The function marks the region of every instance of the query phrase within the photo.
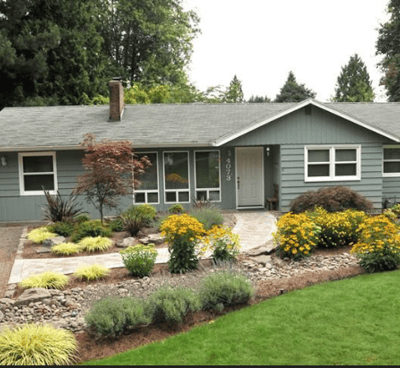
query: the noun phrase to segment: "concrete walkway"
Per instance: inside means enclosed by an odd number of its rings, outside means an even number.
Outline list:
[[[88,265],[98,263],[111,268],[117,268],[124,267],[120,253],[110,253],[108,254],[67,258],[28,259],[16,259],[12,269],[8,284],[17,283],[29,276],[51,270],[65,274],[72,274],[78,266],[84,264]],[[240,236],[241,251],[243,252],[255,247],[260,246],[273,239],[272,234],[276,229],[276,219],[272,214],[265,211],[247,211],[245,212],[237,212],[233,213],[237,219],[233,232]],[[157,249],[158,253],[156,263],[167,263],[169,258],[168,248]],[[211,254],[208,252],[201,258],[209,258]]]

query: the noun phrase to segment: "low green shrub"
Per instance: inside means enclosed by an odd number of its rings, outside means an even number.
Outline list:
[[[102,299],[96,302],[85,316],[85,322],[88,324],[89,328],[104,336],[118,336],[128,329],[134,328],[140,325],[148,324],[152,322],[152,312],[144,300],[127,297],[121,298],[110,297]]]
[[[67,237],[71,236],[75,229],[74,225],[72,223],[68,222],[57,222],[53,224],[46,227],[50,232],[55,233],[61,236]]]
[[[124,231],[124,229],[123,220],[119,217],[109,222],[107,226],[113,232],[119,232]]]
[[[383,215],[375,216],[367,219],[360,225],[358,230],[359,234],[358,242],[352,247],[351,253],[354,253],[359,259],[359,264],[369,273],[393,270],[400,264],[400,235],[397,226],[389,219]]]
[[[184,207],[180,204],[173,204],[168,208],[168,212],[171,214],[180,214],[184,212]]]
[[[395,213],[398,218],[400,215],[400,203],[393,205],[390,209]]]
[[[100,236],[94,237],[89,237],[91,236],[83,238],[79,243],[78,243],[81,247],[83,251],[94,252],[99,251],[103,251],[107,250],[111,248],[113,244],[112,240],[108,238]]]
[[[82,247],[78,244],[74,243],[60,243],[62,244],[55,245],[51,247],[51,252],[55,254],[60,255],[67,256],[77,254],[82,251]]]
[[[159,288],[149,296],[147,300],[149,304],[148,308],[152,311],[154,321],[157,322],[165,321],[171,323],[177,323],[182,321],[184,316],[190,311],[197,311],[201,309],[201,302],[198,294],[189,288],[181,287],[173,287],[164,285]]]
[[[224,220],[222,215],[219,209],[215,208],[208,208],[202,207],[204,208],[194,209],[190,210],[190,215],[195,218],[201,223],[202,223],[204,228],[206,231],[210,230],[213,226],[218,225],[222,225]]]
[[[110,271],[110,269],[102,265],[98,264],[94,264],[92,265],[84,265],[77,267],[73,275],[78,278],[88,281],[97,280],[105,277],[109,275]]]
[[[48,230],[46,226],[44,226],[32,230],[28,233],[27,238],[31,241],[36,244],[39,244],[48,239],[52,238],[57,237],[57,234]]]
[[[137,245],[128,247],[120,251],[125,267],[127,268],[131,275],[141,277],[146,276],[150,274],[154,266],[157,255],[157,252],[153,244],[146,245],[138,244]]]
[[[19,286],[23,288],[45,288],[50,289],[48,288],[60,289],[64,288],[68,283],[69,277],[61,273],[50,271],[48,271],[43,273],[29,276],[20,282]]]
[[[250,280],[243,275],[229,271],[218,271],[220,272],[213,273],[205,277],[202,281],[199,291],[200,298],[204,309],[212,309],[222,311],[227,306],[246,303],[250,300],[254,293]]]
[[[139,232],[141,228],[151,225],[155,218],[157,214],[157,210],[152,206],[148,204],[143,204],[138,206],[131,206],[125,211],[120,216],[123,224],[124,230],[129,232],[133,237]]]
[[[78,346],[77,342],[72,332],[61,329],[57,329],[49,324],[44,325],[34,324],[25,324],[11,328],[7,328],[0,332],[0,365],[66,365],[72,363],[74,355]]]
[[[385,209],[382,214],[386,217],[393,221],[397,219],[398,215],[393,209],[389,208],[390,209]]]
[[[78,226],[74,232],[71,237],[71,242],[77,242],[86,237],[99,237],[97,236],[106,237],[110,237],[112,234],[112,230],[107,227],[102,225],[100,220],[91,220],[89,221],[81,222]]]
[[[77,216],[75,216],[73,220],[79,224],[79,223],[86,222],[91,220],[91,218],[89,214],[85,213],[86,214],[81,214]]]

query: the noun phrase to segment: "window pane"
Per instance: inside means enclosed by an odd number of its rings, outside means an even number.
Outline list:
[[[308,161],[311,162],[329,162],[329,150],[308,150]]]
[[[180,192],[178,193],[179,201],[180,202],[189,202],[189,192]]]
[[[329,165],[308,165],[308,176],[311,177],[320,177],[329,176]]]
[[[385,160],[394,159],[399,159],[400,161],[400,148],[393,149],[385,148],[384,151],[384,158]]]
[[[384,162],[384,173],[400,173],[400,162]]]
[[[178,152],[168,153],[164,152],[165,181],[165,185],[166,189],[189,189],[188,170],[188,154],[185,152]]]
[[[356,174],[356,164],[336,164],[335,167],[335,176],[355,176]]]
[[[209,197],[210,201],[219,201],[220,199],[220,191],[209,191]]]
[[[196,194],[196,199],[199,200],[206,200],[207,198],[207,191],[197,191]]]
[[[152,165],[146,169],[144,174],[143,174],[137,177],[140,182],[136,187],[136,189],[147,190],[157,190],[158,188],[157,175],[157,154],[155,153],[149,153],[145,154],[136,154],[139,159],[144,156],[147,156],[150,161]]]
[[[158,193],[147,193],[148,203],[158,203]]]
[[[166,202],[177,202],[176,199],[176,192],[166,192]]]
[[[337,149],[336,152],[336,161],[357,161],[356,152],[356,150],[354,149]]]
[[[209,152],[196,152],[196,188],[219,188],[219,153],[215,151]]]
[[[24,157],[23,158],[23,169],[24,173],[30,173],[49,172],[53,172],[53,157],[51,156],[26,156]]]
[[[135,193],[135,203],[145,203],[145,193]]]
[[[54,176],[52,175],[25,175],[24,178],[24,185],[25,191],[42,191],[42,187],[43,185],[46,190],[54,190]]]

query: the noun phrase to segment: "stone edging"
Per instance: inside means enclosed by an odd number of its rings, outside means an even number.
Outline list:
[[[22,232],[19,243],[18,245],[15,259],[23,259],[22,255],[23,253],[24,246],[27,241],[28,228],[29,227],[25,226],[22,231]]]

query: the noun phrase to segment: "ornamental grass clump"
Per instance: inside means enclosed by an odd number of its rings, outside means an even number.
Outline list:
[[[89,281],[101,279],[109,275],[110,271],[110,269],[102,265],[98,264],[95,264],[91,265],[84,265],[77,267],[73,275],[79,279]]]
[[[229,271],[219,271],[205,277],[202,281],[199,292],[202,303],[203,309],[212,309],[222,311],[227,306],[242,304],[248,302],[254,294],[254,292],[250,280],[242,274],[236,273]]]
[[[138,244],[137,245],[128,247],[120,251],[124,265],[127,268],[131,275],[141,277],[149,275],[153,269],[158,252],[156,250],[153,244],[146,245]]]
[[[23,288],[42,288],[51,289],[49,288],[58,289],[62,289],[67,285],[69,281],[69,277],[61,273],[50,271],[48,271],[43,273],[29,276],[30,277],[26,278],[19,283],[19,286]]]
[[[34,324],[25,324],[12,328],[6,328],[0,334],[0,365],[66,365],[72,363],[73,358],[78,346],[77,342],[72,332],[62,329],[57,329],[49,324],[44,325]]]
[[[105,251],[111,248],[113,244],[112,240],[108,238],[99,236],[95,237],[86,237],[84,238],[78,243],[81,247],[83,251],[93,252],[100,251]]]
[[[57,255],[68,256],[72,255],[77,254],[81,252],[82,248],[79,244],[71,243],[60,243],[62,244],[55,245],[51,247],[51,252]]]
[[[172,287],[168,285],[164,285],[160,287],[147,298],[149,304],[148,308],[152,311],[154,322],[161,322],[165,321],[169,323],[178,323],[182,321],[185,315],[190,311],[197,311],[201,309],[201,303],[199,295],[190,288],[180,287]]]
[[[321,207],[317,207],[313,212],[307,212],[309,219],[322,229],[319,234],[318,248],[329,248],[346,246],[356,243],[358,238],[357,228],[367,216],[363,211],[358,211],[349,209],[345,211],[331,213]]]
[[[392,221],[383,215],[367,218],[358,228],[359,235],[359,239],[350,252],[354,254],[359,258],[359,263],[368,273],[392,270],[396,269],[400,262],[400,236],[398,232],[398,229]]]
[[[199,242],[206,233],[202,224],[198,220],[187,214],[183,214],[181,215],[171,215],[161,224],[161,234],[166,237],[166,241],[168,242],[168,249],[170,254],[170,258],[168,262],[168,266],[171,273],[185,273],[186,271],[196,269],[198,265],[198,258],[196,252],[196,248]]]
[[[305,213],[297,214],[293,214],[290,212],[280,217],[277,223],[277,230],[274,234],[274,239],[277,244],[276,253],[282,258],[286,257],[298,260],[304,257],[309,256],[312,251],[317,245],[319,241],[319,236],[321,228],[314,223]]]
[[[225,228],[217,226],[213,226],[207,233],[207,236],[204,241],[206,245],[201,249],[202,253],[208,249],[212,249],[212,256],[214,263],[222,262],[227,261],[234,261],[237,257],[240,252],[239,235],[232,233],[232,228]]]
[[[48,239],[49,239],[59,236],[55,233],[49,231],[46,226],[44,226],[32,230],[28,233],[27,238],[31,241],[36,244],[39,244]]]

